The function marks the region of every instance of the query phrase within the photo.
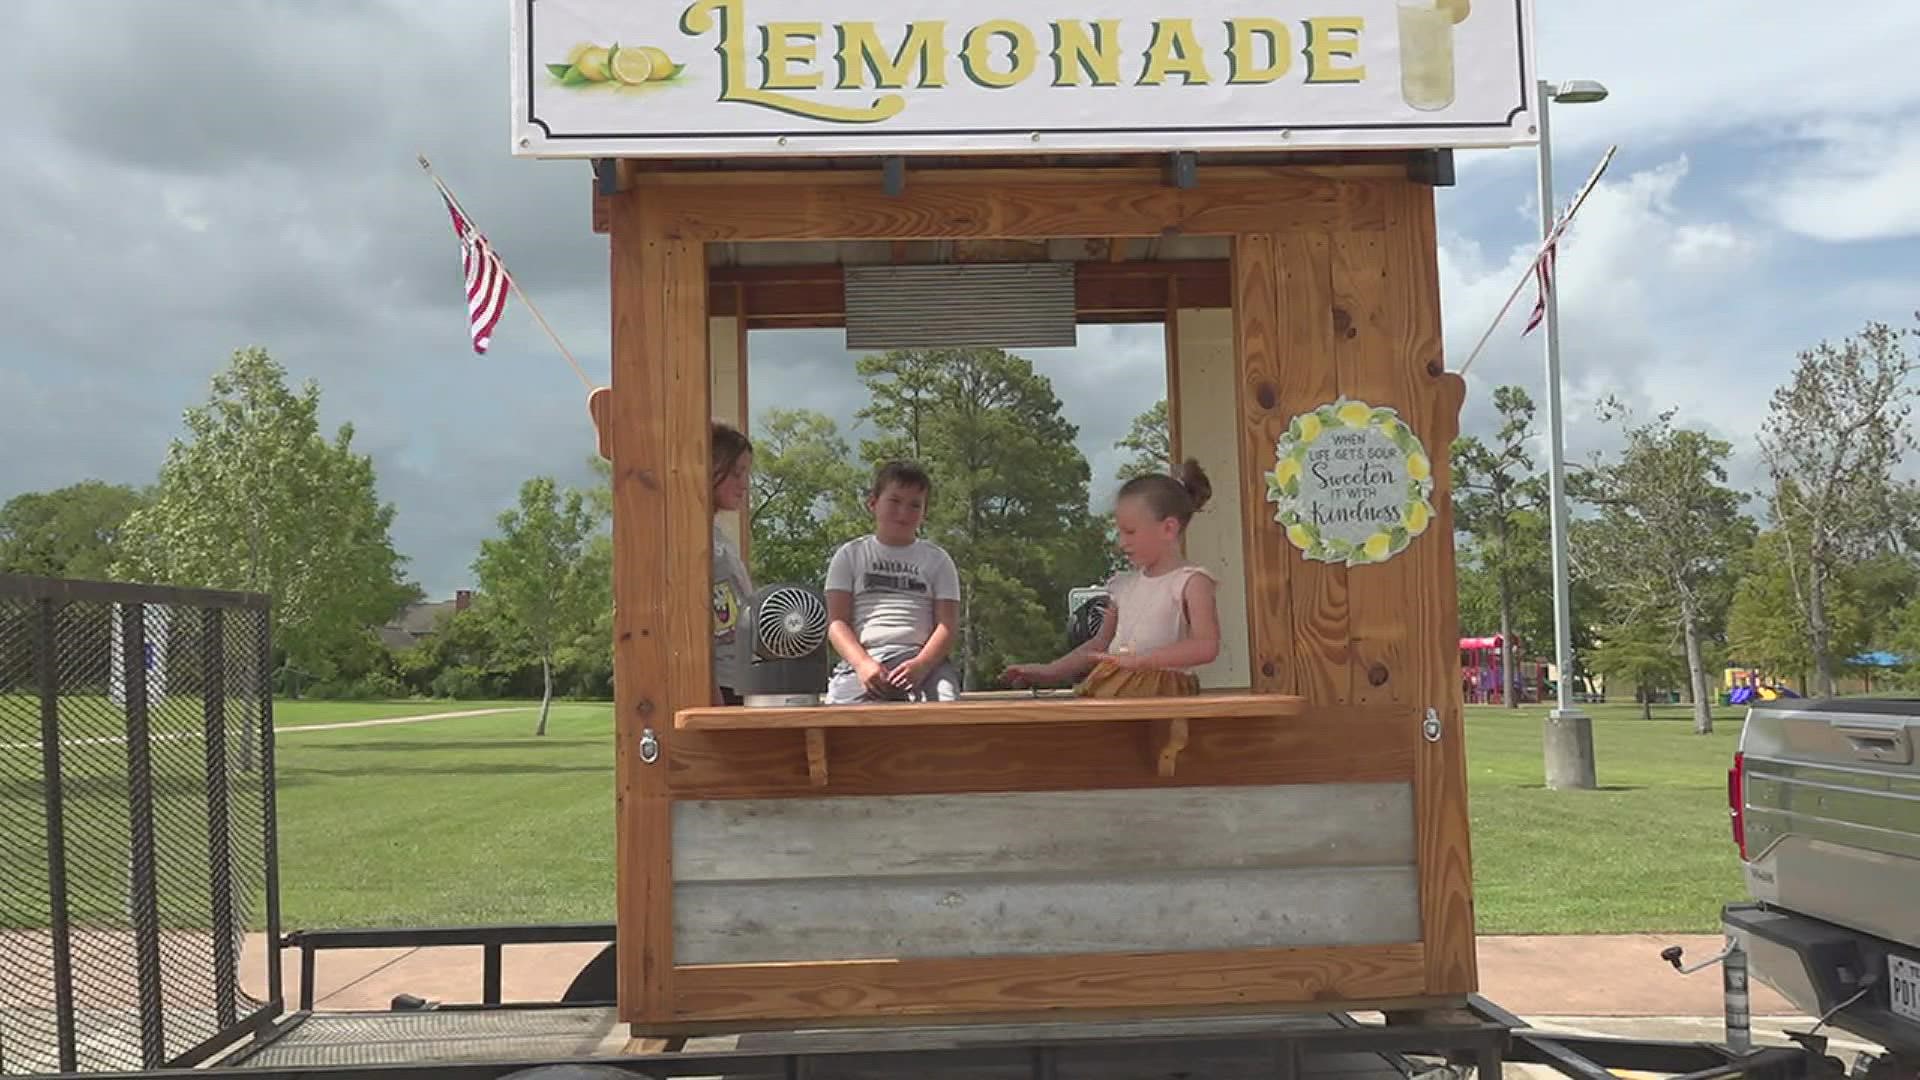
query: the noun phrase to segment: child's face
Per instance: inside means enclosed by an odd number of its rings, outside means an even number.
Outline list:
[[[751,451],[740,455],[730,471],[717,481],[714,488],[714,506],[717,511],[737,511],[746,504],[752,461]]]
[[[1152,509],[1144,499],[1129,496],[1119,500],[1114,510],[1118,548],[1135,568],[1145,568],[1158,562],[1174,549],[1178,541],[1179,524],[1176,518],[1156,519]]]
[[[874,518],[876,535],[884,542],[897,546],[905,545],[915,538],[925,517],[928,493],[923,489],[890,482],[875,496],[869,498],[868,507]]]

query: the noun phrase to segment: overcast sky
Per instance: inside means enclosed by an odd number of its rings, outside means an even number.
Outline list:
[[[13,103],[0,142],[0,499],[88,479],[149,483],[181,421],[235,347],[265,345],[295,376],[320,380],[328,426],[350,419],[398,513],[394,535],[416,578],[435,596],[465,584],[474,550],[525,477],[544,472],[583,482],[592,441],[580,386],[520,306],[510,307],[490,355],[475,358],[465,341],[456,254],[445,216],[413,157],[428,154],[595,379],[607,376],[606,243],[590,231],[587,165],[508,157],[506,8],[470,0],[128,0],[5,0],[0,5],[0,98]],[[1920,4],[1854,0],[1796,5],[1735,0],[1555,0],[1539,3],[1540,60],[1549,77],[1597,77],[1613,88],[1611,100],[1554,113],[1559,192],[1566,199],[1611,141],[1621,152],[1560,258],[1570,443],[1576,456],[1605,443],[1590,406],[1606,392],[1720,431],[1749,454],[1753,432],[1798,349],[1877,319],[1909,323],[1920,288]],[[1458,186],[1440,192],[1441,263],[1450,363],[1461,363],[1526,262],[1537,222],[1531,150],[1460,154]],[[1035,355],[1064,398],[1100,481],[1112,474],[1111,443],[1157,394],[1159,332],[1092,329],[1077,354]],[[756,335],[753,400],[813,406],[846,418],[860,405],[848,358],[832,334]],[[1468,428],[1486,425],[1493,386],[1515,380],[1540,393],[1539,339],[1518,337],[1530,293],[1469,374]]]

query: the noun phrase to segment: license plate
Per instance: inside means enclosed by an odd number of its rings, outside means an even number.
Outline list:
[[[1920,1022],[1920,963],[1897,956],[1889,956],[1889,986],[1892,1011],[1909,1020]]]

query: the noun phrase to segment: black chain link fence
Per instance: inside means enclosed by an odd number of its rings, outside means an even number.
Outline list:
[[[0,575],[0,1075],[141,1069],[194,1063],[271,1022],[281,1011],[278,914],[268,609],[257,595]]]

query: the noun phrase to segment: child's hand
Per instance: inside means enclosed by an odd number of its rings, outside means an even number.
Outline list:
[[[1029,664],[1011,664],[1002,672],[1002,680],[1013,686],[1033,685],[1047,680],[1049,674],[1045,665]]]
[[[890,685],[900,690],[909,691],[917,687],[924,678],[928,666],[924,659],[917,656],[898,665],[887,674],[887,679]]]
[[[870,657],[854,668],[865,690],[877,696],[893,696],[895,692],[886,668]]]

